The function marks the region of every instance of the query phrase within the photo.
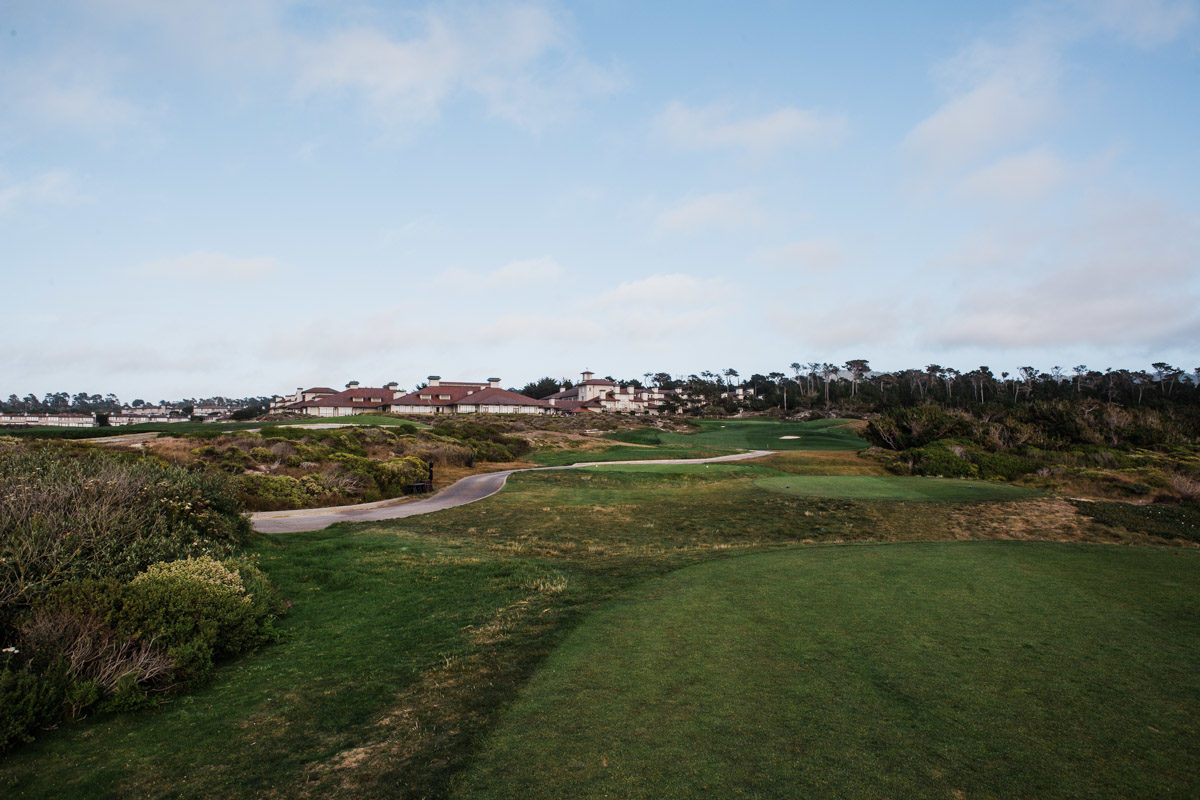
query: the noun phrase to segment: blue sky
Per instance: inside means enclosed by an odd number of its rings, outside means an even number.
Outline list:
[[[465,3],[99,0],[95,2],[0,2],[0,272],[8,302],[0,326],[0,393],[115,392],[124,399],[273,394],[301,385],[382,384],[500,376],[507,386],[591,369],[601,374],[786,371],[789,363],[867,358],[877,369],[942,366],[1143,368],[1162,359],[1189,370],[1200,365],[1200,17],[1197,0],[1055,0],[1026,3],[547,2]]]

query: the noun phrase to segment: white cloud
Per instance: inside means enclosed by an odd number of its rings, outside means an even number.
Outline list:
[[[699,196],[689,196],[674,206],[661,212],[657,218],[655,228],[660,233],[674,234],[689,233],[715,228],[733,230],[756,226],[764,222],[765,216],[750,193],[742,191],[724,193],[712,193]]]
[[[1084,208],[1072,223],[1055,225],[1036,232],[997,231],[990,239],[988,258],[997,265],[992,271],[962,276],[970,285],[955,302],[944,304],[945,321],[928,332],[927,341],[940,346],[1026,347],[1066,345],[1176,347],[1193,340],[1200,329],[1200,285],[1196,284],[1200,259],[1200,219],[1153,202],[1125,199]]]
[[[258,68],[279,62],[294,41],[284,26],[282,17],[297,4],[288,0],[240,0],[236,3],[214,3],[209,0],[175,0],[165,3],[154,0],[90,0],[84,10],[93,12],[93,26],[114,25],[119,28],[133,27],[153,30],[152,42],[161,46],[165,57],[186,59],[207,69],[243,74],[247,68]]]
[[[969,197],[1012,203],[1022,203],[1044,198],[1061,184],[1068,174],[1068,169],[1062,160],[1044,147],[1039,147],[1020,154],[1006,157],[971,173],[963,181],[962,192]]]
[[[131,271],[135,274],[150,277],[159,277],[173,279],[212,280],[224,282],[252,282],[270,277],[282,271],[281,263],[274,257],[239,258],[225,253],[201,251],[197,251],[178,257],[161,259],[141,264]]]
[[[188,72],[219,80],[235,102],[252,103],[256,94],[289,85],[300,99],[340,95],[365,104],[386,125],[402,133],[437,119],[446,104],[467,96],[481,100],[490,114],[535,131],[575,112],[581,100],[614,92],[622,82],[617,73],[585,58],[572,34],[568,15],[538,2],[432,4],[418,12],[398,3],[382,9],[355,7],[306,8],[293,0],[247,0],[232,5],[193,0],[163,3],[146,0],[96,0],[59,12],[77,18],[88,39],[54,41],[44,57],[0,72],[0,118],[17,115],[50,124],[83,129],[109,129],[143,122],[154,109],[134,103],[124,84],[138,69],[171,75],[176,81]],[[104,48],[99,43],[136,40],[139,47]],[[311,142],[300,148],[300,158],[312,156]]]
[[[372,27],[345,30],[303,48],[299,88],[305,95],[346,90],[361,93],[383,119],[400,126],[436,120],[444,104],[461,94],[482,97],[491,113],[527,128],[537,129],[569,112],[580,98],[615,90],[616,77],[578,55],[564,22],[544,7],[528,4],[466,7],[456,16],[432,10],[426,14],[422,34],[398,39]]]
[[[627,308],[633,305],[647,304],[665,309],[682,305],[707,304],[718,303],[729,297],[731,288],[720,278],[705,279],[682,273],[653,275],[639,280],[624,282],[612,289],[597,295],[592,302],[597,306],[609,308]]]
[[[846,255],[840,244],[833,239],[823,238],[816,238],[789,243],[775,247],[761,249],[755,253],[755,258],[783,269],[798,269],[808,271],[827,271],[839,268],[845,263]]]
[[[929,163],[944,166],[955,166],[989,156],[998,150],[1026,141],[1053,119],[1060,105],[1058,89],[1060,74],[1056,44],[1042,31],[1029,30],[1014,44],[1001,47],[988,42],[976,42],[939,67],[936,74],[952,95],[940,108],[913,128],[904,140],[903,146]]]
[[[444,271],[437,278],[439,283],[467,291],[488,291],[526,287],[534,284],[555,282],[561,277],[564,271],[561,265],[551,257],[512,261],[494,270],[482,272],[453,268]]]
[[[1076,4],[1081,12],[1094,18],[1099,25],[1125,39],[1143,47],[1151,47],[1166,44],[1176,39],[1197,20],[1197,6],[1194,0],[1078,0]]]
[[[660,344],[684,344],[692,341],[690,337],[708,337],[721,329],[722,320],[740,315],[746,292],[720,278],[702,278],[683,273],[656,274],[642,279],[625,282],[580,303],[581,316],[603,322],[605,340],[616,347],[637,347],[651,341]]]
[[[733,118],[732,109],[721,106],[690,108],[675,100],[653,121],[653,131],[659,137],[672,144],[683,148],[697,150],[724,148],[737,148],[755,152],[771,151],[785,146],[821,144],[836,141],[846,134],[848,124],[844,116],[816,111],[787,107],[755,117]]]
[[[878,346],[892,344],[902,336],[907,327],[898,314],[894,300],[854,298],[833,309],[825,310],[819,305],[811,303],[811,298],[801,298],[797,304],[790,307],[777,305],[768,309],[767,320],[774,334],[805,346],[820,349],[813,355],[826,358],[821,352],[858,347]]]
[[[111,59],[92,53],[76,53],[39,61],[28,62],[0,71],[0,111],[11,120],[29,120],[41,125],[66,128],[78,131],[104,131],[126,127],[141,122],[145,116],[144,109],[120,95],[114,87],[117,80],[118,67]]]
[[[0,214],[8,213],[23,205],[32,204],[70,204],[85,201],[89,199],[80,193],[75,177],[67,170],[51,170],[37,175],[26,180],[0,187]]]

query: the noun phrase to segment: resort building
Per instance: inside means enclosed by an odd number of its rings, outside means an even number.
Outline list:
[[[494,413],[517,414],[551,414],[556,412],[549,403],[500,388],[500,378],[489,378],[486,383],[461,382],[443,382],[439,376],[429,376],[427,385],[413,392],[396,397],[391,403],[391,410],[400,413]]]
[[[581,381],[572,387],[544,398],[554,408],[567,413],[592,412],[623,412],[656,414],[662,412],[664,404],[668,399],[677,397],[675,390],[664,390],[652,387],[638,388],[631,386],[620,386],[611,380],[595,378],[592,372],[586,371],[581,374]]]
[[[298,411],[310,416],[327,417],[349,416],[366,413],[385,413],[391,411],[391,404],[397,393],[398,384],[390,383],[378,388],[363,388],[356,380],[346,384],[346,389],[338,392],[322,387],[303,391],[298,390],[298,395],[302,399],[281,405],[278,409]]]

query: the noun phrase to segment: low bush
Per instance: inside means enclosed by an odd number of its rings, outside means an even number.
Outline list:
[[[137,576],[128,585],[119,623],[121,633],[145,640],[156,640],[175,661],[179,679],[193,681],[207,676],[216,660],[248,650],[263,640],[262,626],[252,597],[248,596],[240,572],[208,556],[156,564]]]
[[[438,435],[458,442],[470,448],[476,460],[487,461],[510,461],[517,460],[531,450],[531,446],[524,438],[506,435],[498,425],[464,419],[452,419],[441,422],[432,428],[432,432]]]
[[[9,646],[0,656],[0,753],[17,743],[32,741],[34,729],[55,724],[63,718],[65,708],[76,705],[75,699],[81,694],[70,676],[65,662],[57,662],[49,669],[39,672],[22,663],[20,649]]]
[[[170,657],[142,639],[122,637],[108,625],[91,615],[75,613],[60,607],[48,607],[35,610],[27,616],[19,631],[20,647],[30,654],[29,661],[31,667],[45,671],[55,663],[64,663],[71,678],[77,682],[87,682],[95,687],[98,696],[114,694],[123,687],[133,685],[164,685],[169,678],[175,665]]]
[[[167,690],[195,684],[208,677],[216,663],[278,638],[275,622],[284,607],[264,573],[251,560],[200,557],[154,564],[129,581],[86,579],[61,585],[43,597],[39,605],[25,615],[15,634],[15,644],[4,649],[0,663],[0,751],[13,742],[29,739],[34,728],[49,726],[96,706],[105,711],[137,708]]]
[[[0,442],[0,595],[0,634],[10,627],[18,613],[56,585],[88,578],[106,577],[126,581],[153,563],[203,555],[224,559],[239,551],[251,538],[250,524],[241,514],[232,482],[220,473],[189,471],[148,459],[127,458],[91,447],[56,443],[26,444]]]
[[[909,454],[913,459],[913,469],[918,474],[934,476],[966,478],[979,478],[979,467],[969,459],[965,448],[952,442],[936,442],[919,448],[912,449]]]
[[[279,475],[250,474],[238,476],[237,481],[239,502],[243,508],[252,511],[262,511],[304,507],[312,497],[299,480],[291,476]]]

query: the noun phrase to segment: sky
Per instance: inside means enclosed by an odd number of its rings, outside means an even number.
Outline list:
[[[789,364],[866,358],[875,369],[1051,366],[1144,369],[1157,360],[1190,370],[1200,366],[1200,8],[1198,0],[852,3],[579,0],[575,2],[290,2],[286,0],[0,0],[0,394],[115,393],[124,400],[285,394],[299,386],[398,383],[410,389],[433,373],[451,381],[500,377],[506,387],[591,370],[601,375],[790,372]]]

